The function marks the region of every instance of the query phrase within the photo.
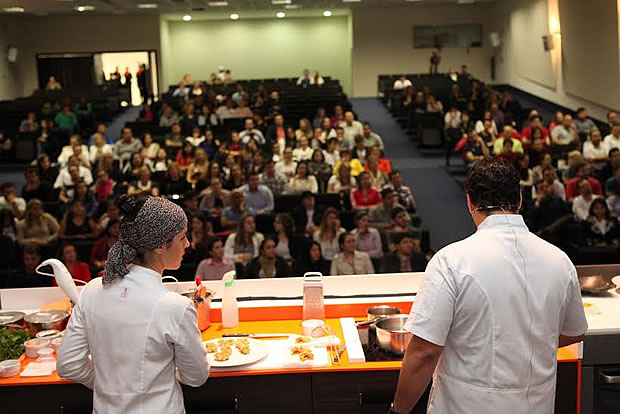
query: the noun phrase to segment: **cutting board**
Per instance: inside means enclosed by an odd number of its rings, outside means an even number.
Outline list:
[[[213,371],[221,372],[236,371],[267,370],[313,368],[326,367],[329,363],[329,355],[326,347],[318,347],[310,346],[314,354],[314,359],[310,361],[300,361],[298,355],[291,355],[290,347],[295,345],[295,337],[293,334],[289,339],[281,340],[261,340],[261,342],[269,348],[269,354],[263,359],[252,364],[226,368],[220,368],[212,367]]]

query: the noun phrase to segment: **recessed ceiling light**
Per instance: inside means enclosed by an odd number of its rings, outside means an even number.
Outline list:
[[[328,10],[327,10],[323,12],[323,16],[325,17],[329,17],[332,16],[332,12]]]
[[[136,7],[140,9],[154,9],[158,8],[158,4],[154,3],[138,3]]]
[[[283,12],[278,12],[277,14],[276,12],[276,17],[279,18],[283,18],[287,15]]]
[[[13,6],[11,7],[7,7],[3,8],[3,11],[9,13],[22,13],[26,10],[22,7],[17,6]]]
[[[274,5],[282,5],[291,4],[291,0],[271,0],[271,3]]]
[[[294,4],[289,4],[284,6],[285,9],[293,10],[294,9],[298,9],[302,8],[302,5]]]
[[[240,18],[239,14],[235,13],[234,13],[230,15],[230,19],[234,20],[238,20]]]
[[[81,12],[87,11],[91,11],[95,10],[95,7],[93,6],[86,5],[82,6],[76,6],[75,9],[76,11]]]
[[[342,0],[343,3],[357,3],[361,2],[361,0]]]
[[[206,4],[211,7],[224,7],[228,6],[228,2],[226,1],[211,1]]]
[[[185,21],[190,21],[192,20],[192,16],[190,15],[185,15],[181,18]]]

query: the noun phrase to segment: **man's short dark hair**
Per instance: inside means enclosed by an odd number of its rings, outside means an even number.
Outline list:
[[[247,179],[251,178],[253,176],[260,176],[260,175],[257,171],[253,170],[255,171],[250,171],[247,175]]]
[[[211,252],[216,242],[218,242],[218,241],[223,243],[223,241],[221,238],[217,237],[212,237],[208,239],[206,247],[207,247],[207,252]]]
[[[391,194],[395,193],[395,189],[394,191],[391,187],[386,187],[381,191],[381,195],[384,200],[385,200],[385,198]]]
[[[186,192],[185,191],[183,199],[186,200],[190,200],[194,199],[198,197],[198,193],[197,192],[193,190],[190,190]]]
[[[34,246],[25,246],[23,249],[23,255],[27,254],[31,254],[41,256],[41,253],[38,247]]]
[[[548,167],[543,168],[542,172],[543,174],[544,176],[544,174],[547,170],[551,170],[555,172],[555,168],[551,166],[546,166]]]
[[[609,157],[613,156],[616,152],[620,151],[620,149],[616,147],[609,149],[608,155]]]
[[[316,198],[316,195],[310,191],[303,191],[300,196],[300,200],[302,200],[302,201],[309,197]]]
[[[406,212],[406,209],[402,207],[396,207],[392,209],[391,214],[392,219],[395,219],[397,215],[401,213],[402,212]]]
[[[337,144],[338,140],[336,137],[331,137],[333,138],[328,139],[327,143],[330,144],[333,142],[336,142]]]
[[[1,185],[0,186],[0,192],[4,192],[7,189],[11,188],[15,188],[16,187],[14,183],[10,182],[6,182]]]
[[[406,238],[415,239],[417,238],[410,232],[394,232],[391,237],[391,241],[395,244],[400,244],[401,241]]]
[[[496,158],[490,157],[479,161],[469,170],[465,179],[464,186],[465,191],[469,196],[472,204],[477,207],[488,211],[498,209],[505,209],[514,212],[518,210],[521,192],[519,183],[520,179],[518,172],[510,162],[502,158]],[[490,210],[489,207],[497,207]]]
[[[393,169],[389,174],[389,179],[392,180],[393,176],[397,174],[401,174],[400,170],[396,169]]]
[[[581,112],[586,110],[585,107],[580,107],[578,108],[577,108],[576,112],[577,114]]]

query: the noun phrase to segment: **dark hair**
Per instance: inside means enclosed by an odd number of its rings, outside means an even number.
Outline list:
[[[190,191],[185,192],[183,197],[184,201],[187,200],[193,199],[198,197],[198,193],[197,192],[193,190],[188,190]]]
[[[28,246],[24,246],[23,251],[23,255],[28,254],[35,254],[41,257],[41,253],[39,248],[36,246],[30,245],[26,245]]]
[[[70,242],[65,242],[61,244],[58,254],[58,257],[62,258],[63,257],[65,248],[69,247],[73,248],[76,254],[76,261],[80,263],[80,259],[78,250],[74,244]]]
[[[269,241],[271,241],[275,243],[273,244],[277,244],[273,237],[267,236],[261,241],[259,249],[259,252],[262,254],[265,244]]]
[[[356,214],[355,221],[357,222],[363,218],[365,216],[369,216],[369,214],[367,210],[361,210]]]
[[[390,180],[397,174],[401,174],[401,171],[397,169],[393,169],[389,174],[389,178]]]
[[[0,186],[0,192],[2,192],[9,188],[14,188],[16,187],[14,183],[10,182],[6,182],[1,185]]]
[[[399,244],[402,240],[406,238],[417,239],[412,233],[408,232],[394,232],[391,236],[391,242],[395,244]]]
[[[294,231],[294,227],[295,225],[294,221],[292,217],[289,213],[277,213],[275,217],[276,218],[280,221],[283,227],[285,233],[289,236],[291,236]]]
[[[396,207],[392,209],[391,214],[392,219],[395,219],[397,215],[401,213],[402,212],[406,212],[406,209],[402,207]]]
[[[382,189],[381,194],[383,201],[389,195],[395,193],[395,189],[394,191],[391,187],[386,187]]]
[[[303,200],[309,197],[316,198],[316,195],[310,191],[309,191],[305,190],[307,191],[302,192],[300,196],[300,200]]]
[[[589,209],[589,216],[594,216],[593,211],[594,211],[594,207],[598,204],[602,205],[605,209],[605,217],[607,220],[611,219],[611,216],[609,208],[604,198],[595,198],[592,202]]]
[[[518,172],[512,164],[503,158],[495,158],[491,157],[478,161],[469,171],[465,179],[464,186],[465,192],[469,195],[472,205],[484,210],[489,211],[499,209],[505,209],[513,212],[518,210],[519,203],[521,194],[519,185],[520,179]]]
[[[343,232],[345,233],[341,233],[338,238],[338,241],[340,248],[341,251],[344,244],[345,239],[347,236],[351,236],[353,237],[352,233],[348,232]]]
[[[610,157],[617,152],[620,151],[620,149],[616,147],[614,147],[609,150],[608,155]]]
[[[206,246],[206,250],[207,252],[211,252],[213,249],[215,245],[215,243],[219,242],[223,243],[223,241],[221,238],[217,237],[212,237],[208,239]]]
[[[106,236],[109,236],[109,230],[115,225],[120,223],[120,221],[116,219],[110,219],[107,224],[105,228],[105,232]]]

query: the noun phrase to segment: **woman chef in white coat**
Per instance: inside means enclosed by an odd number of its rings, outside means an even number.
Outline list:
[[[191,300],[168,290],[160,283],[164,269],[178,269],[186,247],[187,218],[180,207],[164,199],[151,197],[134,200],[127,196],[121,196],[119,206],[124,215],[119,239],[110,250],[103,277],[95,279],[85,286],[71,316],[62,345],[58,354],[57,371],[60,376],[83,384],[94,390],[93,413],[185,413],[182,391],[175,374],[182,383],[196,387],[202,385],[208,378],[209,368],[197,325],[197,315]]]

